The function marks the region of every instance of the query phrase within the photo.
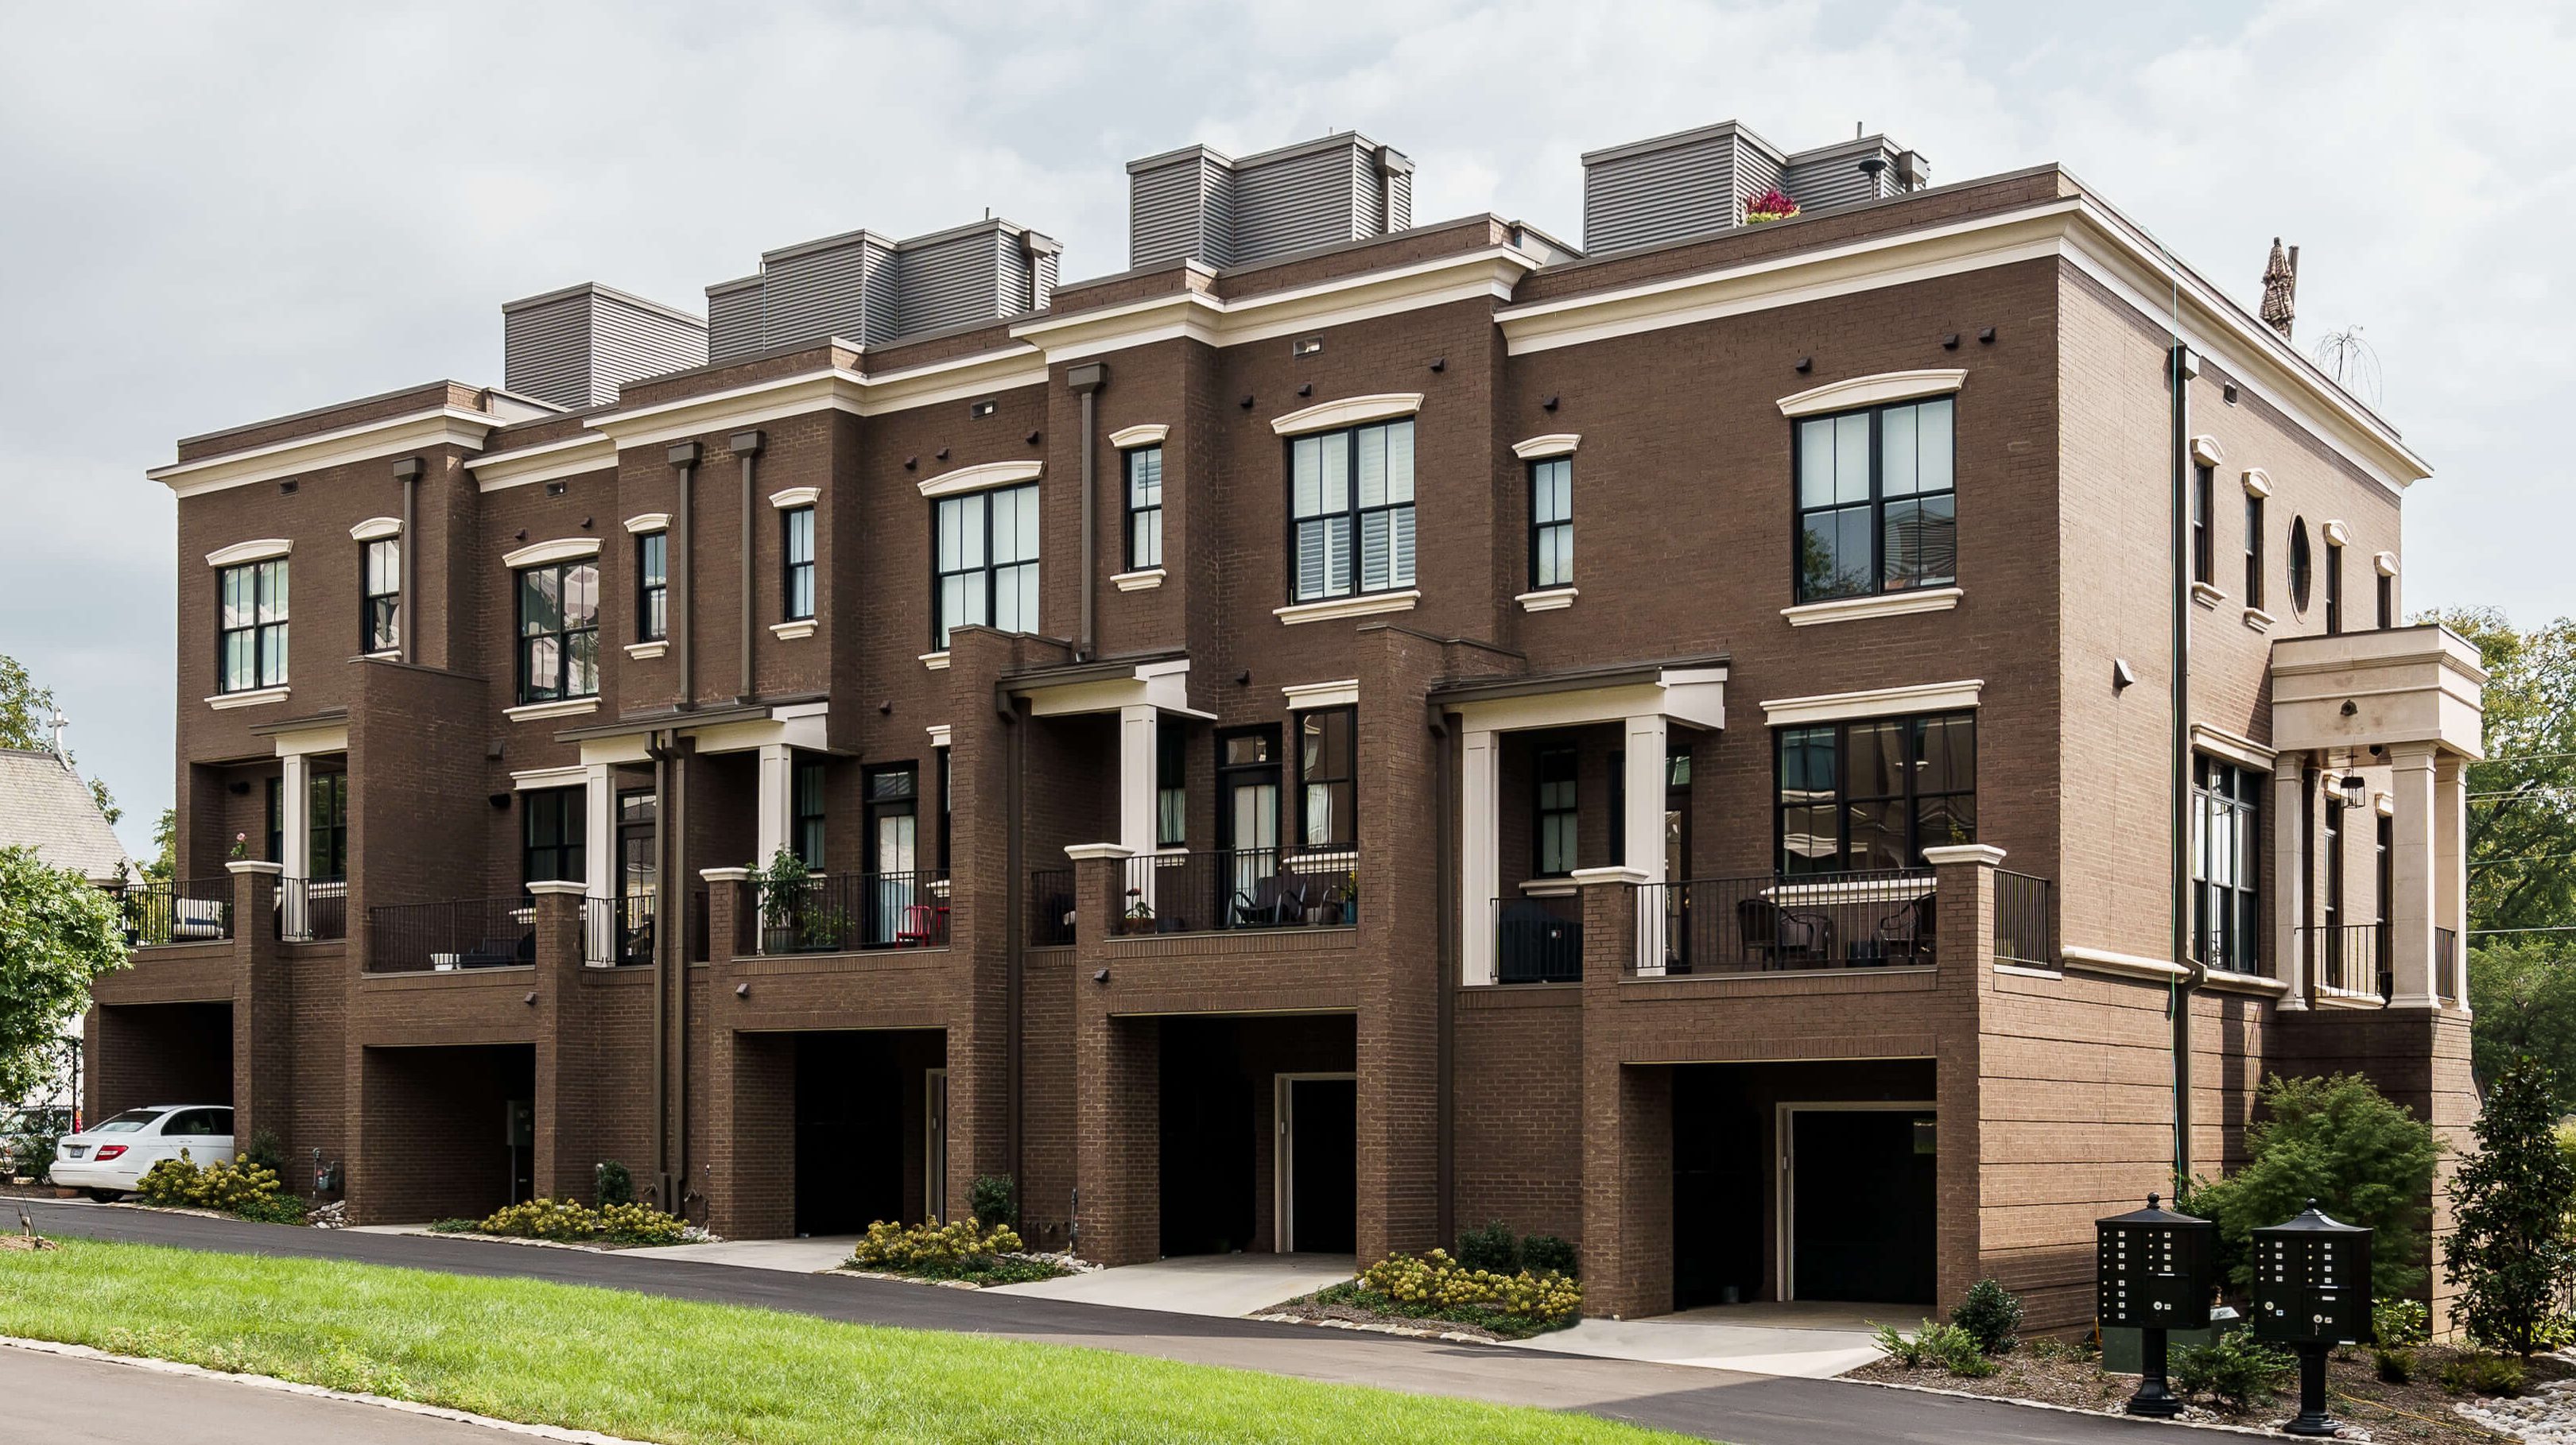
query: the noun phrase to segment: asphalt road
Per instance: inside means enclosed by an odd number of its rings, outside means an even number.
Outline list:
[[[785,1311],[838,1320],[1088,1346],[1304,1378],[1577,1411],[1741,1445],[1991,1445],[1996,1442],[2066,1445],[2202,1440],[2179,1427],[1829,1381],[1759,1377],[1711,1370],[1459,1345],[1243,1320],[1214,1319],[860,1279],[451,1239],[299,1229],[69,1203],[33,1203],[42,1232],[264,1255],[337,1259],[482,1276],[531,1278]],[[212,1437],[140,1430],[125,1436],[28,1437],[127,1440],[143,1445]]]
[[[298,1441],[362,1441],[376,1445],[530,1445],[526,1435],[362,1404],[267,1389],[226,1380],[165,1374],[121,1364],[0,1348],[0,1397],[9,1400],[7,1439],[58,1445],[272,1445]]]

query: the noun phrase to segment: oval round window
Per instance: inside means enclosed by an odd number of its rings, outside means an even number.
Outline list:
[[[2288,578],[2293,607],[2303,614],[2309,604],[2313,571],[2308,525],[2303,516],[2293,519],[2289,540]]]

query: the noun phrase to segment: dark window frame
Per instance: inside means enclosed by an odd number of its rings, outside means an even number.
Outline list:
[[[1403,592],[1418,586],[1420,538],[1417,509],[1419,474],[1415,418],[1405,416],[1283,437],[1288,604],[1297,605]],[[1405,440],[1405,498],[1367,506],[1361,502],[1360,459],[1362,435],[1373,432],[1384,434],[1389,459],[1394,456],[1394,439],[1400,430]],[[1303,592],[1299,561],[1302,530],[1311,523],[1324,525],[1325,561],[1317,592]],[[1373,517],[1386,518],[1387,579],[1382,586],[1367,586],[1365,580],[1366,535]],[[1317,448],[1317,510],[1308,515],[1299,511],[1297,459],[1299,447],[1311,443]],[[1322,459],[1327,447],[1344,447],[1344,504],[1338,508],[1323,507]],[[1337,520],[1346,524],[1346,585],[1337,590],[1330,585],[1330,524]],[[1399,528],[1411,533],[1412,567],[1398,576]],[[1391,483],[1395,470],[1390,460],[1386,475]]]
[[[791,753],[790,800],[790,839],[792,850],[811,872],[825,872],[828,856],[826,849],[827,779],[826,759]]]
[[[311,881],[346,882],[348,875],[348,826],[349,776],[345,768],[312,771],[308,774],[306,878]]]
[[[521,795],[522,885],[544,880],[586,882],[587,789],[577,786],[527,791]],[[552,871],[540,872],[541,863]],[[542,827],[548,836],[539,836]]]
[[[2265,519],[2265,497],[2249,490],[2246,495],[2245,522],[2246,537],[2244,550],[2246,606],[2259,611],[2264,610],[2266,596],[2264,523]]]
[[[1572,738],[1542,738],[1533,749],[1531,770],[1532,836],[1532,876],[1538,878],[1566,878],[1579,866],[1580,836],[1580,749]],[[1550,866],[1551,824],[1562,822],[1562,855],[1553,861],[1562,866]],[[1550,794],[1555,786],[1564,789],[1561,795]],[[1561,776],[1551,777],[1552,766],[1561,771]]]
[[[512,574],[517,699],[520,706],[598,696],[598,567],[595,555],[515,569]],[[528,578],[541,573],[555,574],[556,626],[532,633],[527,627]],[[549,639],[556,643],[558,683],[543,693],[533,689],[531,678],[531,644]],[[574,626],[567,600],[573,573],[587,569],[590,573],[591,610],[587,626]],[[576,638],[588,637],[590,685],[587,691],[574,691]]]
[[[935,651],[948,648],[948,633],[956,626],[981,625],[1005,631],[1033,632],[1038,624],[1035,617],[1024,618],[1020,627],[1002,628],[997,620],[1002,574],[1011,572],[1015,589],[1018,571],[1025,568],[1036,576],[1043,555],[1043,528],[1039,529],[1037,550],[1027,557],[995,561],[994,502],[1006,496],[1025,499],[1025,505],[1036,506],[1039,483],[1028,482],[934,498],[931,502],[931,644]],[[962,511],[971,504],[982,541],[981,561],[954,569],[942,568],[940,556],[943,517],[953,503]],[[952,578],[979,577],[983,603],[981,619],[962,618],[953,621],[946,616],[947,582]],[[1032,608],[1043,607],[1042,592],[1032,587]],[[1015,499],[1014,511],[1024,503]]]
[[[2199,463],[2195,466],[2192,500],[2192,552],[2194,581],[2215,587],[2215,467]]]
[[[401,545],[398,537],[373,538],[360,544],[361,653],[369,655],[398,651],[401,644]],[[393,578],[392,587],[380,589],[380,583],[387,572]]]
[[[2289,531],[2287,571],[2291,602],[2295,613],[2305,616],[2313,595],[2313,551],[2304,515],[2294,517]]]
[[[1789,476],[1793,514],[1791,565],[1794,599],[1799,605],[1855,597],[1883,596],[1958,585],[1958,501],[1957,434],[1959,415],[1954,394],[1897,400],[1873,406],[1791,418],[1791,452]],[[1887,548],[1889,498],[1885,489],[1885,419],[1892,412],[1937,406],[1949,408],[1950,462],[1948,486],[1898,494],[1898,503],[1946,497],[1950,500],[1951,566],[1948,577],[1926,578],[1890,587]],[[1836,423],[1853,416],[1867,417],[1868,495],[1865,501],[1807,504],[1803,487],[1807,431],[1811,426]],[[1870,555],[1869,586],[1853,591],[1811,591],[1807,563],[1809,517],[1864,507],[1869,515]]]
[[[1168,718],[1157,721],[1156,748],[1157,752],[1156,843],[1157,848],[1179,848],[1187,846],[1187,733],[1183,724]]]
[[[1574,585],[1573,562],[1574,524],[1572,514],[1573,489],[1571,455],[1532,459],[1526,466],[1528,517],[1527,573],[1528,589],[1533,592],[1570,588]],[[1542,477],[1554,473],[1562,473],[1562,513],[1541,519]]]
[[[1290,714],[1289,736],[1295,741],[1294,758],[1297,814],[1296,825],[1297,852],[1336,853],[1357,848],[1357,806],[1359,799],[1358,737],[1355,704],[1300,710]],[[1307,720],[1340,717],[1345,730],[1347,772],[1339,774],[1319,771],[1308,762]],[[1347,831],[1347,837],[1313,838],[1314,811],[1309,804],[1312,788],[1344,788],[1347,801],[1337,816],[1326,810],[1335,833]]]
[[[1933,846],[1977,841],[1977,710],[1953,709],[1933,712],[1832,720],[1773,727],[1774,872],[1781,877],[1885,870],[1854,863],[1851,824],[1854,804],[1905,805],[1908,860],[1902,867],[1922,867],[1928,804],[1968,799],[1968,837],[1928,840]],[[1817,867],[1815,858],[1792,859],[1787,847],[1790,813],[1823,805],[1812,791],[1796,802],[1789,801],[1784,783],[1786,752],[1792,741],[1819,733],[1829,733],[1834,774],[1831,805],[1837,831],[1829,866]],[[1851,792],[1850,730],[1891,725],[1900,727],[1907,751],[1903,790],[1899,793],[1856,795]],[[1968,723],[1969,757],[1967,786],[1932,790],[1918,788],[1923,772],[1923,743],[1931,723],[1948,724],[1960,720]]]
[[[1163,447],[1158,443],[1130,447],[1121,452],[1125,525],[1125,572],[1138,572],[1163,567]],[[1153,501],[1148,504],[1139,504],[1140,471],[1150,466]],[[1141,524],[1150,518],[1150,540]]]
[[[2266,775],[2222,758],[2195,753],[2191,853],[2193,957],[2210,968],[2241,975],[2259,974],[2262,964],[2262,792]],[[2216,856],[2223,839],[2238,844],[2232,860]]]
[[[635,551],[637,583],[636,604],[638,642],[666,641],[668,632],[668,533],[660,529],[637,534]]]
[[[283,864],[283,775],[273,774],[264,778],[264,832],[265,850],[262,856],[265,861]]]
[[[2387,630],[2395,626],[2393,576],[2386,572],[2375,570],[2375,615],[2376,625],[2379,630]]]
[[[816,616],[817,598],[816,556],[817,552],[816,508],[811,504],[781,509],[782,587],[782,621],[810,621]],[[800,525],[803,556],[799,556]]]
[[[218,694],[242,693],[289,685],[291,678],[289,663],[292,583],[288,557],[280,556],[225,566],[217,570],[217,607],[216,683]],[[239,626],[226,625],[226,594],[237,591],[232,580],[238,575],[251,621]],[[249,677],[237,683],[230,665],[233,638],[244,638],[248,647]],[[273,617],[261,617],[261,608],[271,605],[266,596],[272,591],[285,594],[285,601]]]
[[[2325,630],[2327,635],[2337,635],[2343,631],[2343,559],[2345,547],[2329,538],[2325,545]]]

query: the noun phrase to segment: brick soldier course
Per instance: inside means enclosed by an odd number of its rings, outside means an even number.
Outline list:
[[[1409,162],[1346,136],[1355,205],[1116,274],[1057,285],[1052,252],[1008,224],[978,312],[853,340],[781,252],[759,274],[770,329],[746,341],[638,302],[702,367],[643,366],[594,339],[571,380],[518,359],[500,389],[441,382],[188,440],[154,477],[180,495],[178,875],[221,890],[230,938],[156,940],[95,992],[89,1108],[220,1096],[302,1162],[319,1150],[361,1221],[481,1211],[523,1189],[587,1197],[598,1161],[625,1162],[649,1197],[739,1237],[962,1213],[978,1175],[1013,1175],[1028,1237],[1116,1265],[1199,1248],[1421,1250],[1492,1218],[1579,1242],[1594,1313],[1832,1292],[1861,1277],[1943,1304],[1993,1274],[2049,1329],[2087,1318],[2092,1219],[2169,1185],[2179,1142],[2203,1174],[2236,1161],[2262,1073],[2362,1069],[2456,1140],[2474,1111],[2459,965],[2461,765],[2477,748],[2477,657],[2439,629],[2399,627],[2401,494],[2430,468],[2289,346],[2055,166],[1933,187],[1911,151],[1785,223],[1633,192],[1669,238],[1591,254],[1497,215],[1409,226]],[[1930,401],[1954,417],[1955,576],[1802,602],[1797,435],[1808,419]],[[1905,814],[1904,871],[1809,883],[1779,874],[1869,815],[1855,742],[1833,754],[1846,790],[1806,814],[1775,737],[1936,714],[1972,736],[1966,802]],[[1412,550],[1350,543],[1347,595],[1299,572],[1292,479],[1298,440],[1391,423],[1412,435]],[[942,502],[1035,486],[1035,615],[939,617]],[[597,591],[594,694],[528,692],[520,572],[581,568]],[[219,651],[223,569],[276,562],[293,578],[283,674],[228,676]],[[2177,956],[2172,861],[2177,735],[2206,782],[2189,806],[2247,838]],[[1571,465],[1571,582],[1533,576],[1532,467]],[[2172,496],[2177,461],[2206,506],[2210,560],[2176,601]],[[361,552],[385,542],[401,557],[398,639],[363,631]],[[1861,1108],[1915,1121],[1910,1144],[1797,1148],[1795,1134]],[[1160,460],[1159,556],[1131,554],[1130,457]],[[1845,1240],[1821,1196],[1885,1186],[1888,1244]],[[837,913],[762,887],[779,849],[803,852]],[[811,616],[791,604],[788,550],[811,508]],[[642,567],[657,544],[668,581],[663,635],[645,628]],[[1138,251],[1172,205],[1138,163]],[[2174,717],[2176,606],[2190,621],[2189,714]],[[895,295],[954,298],[897,248]],[[1225,162],[1246,189],[1309,150]],[[2167,382],[2177,336],[2190,353],[2179,420]],[[1533,972],[1534,909],[1557,951]],[[1724,126],[1674,143],[1752,145]]]

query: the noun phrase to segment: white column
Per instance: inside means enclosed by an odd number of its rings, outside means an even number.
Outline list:
[[[2309,804],[2303,784],[2305,755],[2286,751],[2275,757],[2272,806],[2269,810],[2270,835],[2265,847],[2272,864],[2273,922],[2275,976],[2289,986],[2278,1006],[2299,1011],[2308,1007],[2309,986],[2302,928],[2306,921],[2306,856],[2301,829]]]
[[[2453,931],[2451,986],[2457,995],[2455,1005],[2463,1015],[2470,1011],[2467,994],[2466,875],[2466,759],[2447,751],[2437,755],[2435,773],[2434,926]]]
[[[2393,980],[2390,1007],[2433,1007],[2431,988],[2432,929],[2436,918],[2436,826],[2435,749],[2427,742],[2392,746],[2393,831],[2391,869],[2394,890],[2383,926],[2390,930]]]
[[[1499,886],[1499,839],[1498,835],[1500,734],[1485,729],[1463,732],[1460,786],[1460,924],[1462,982],[1472,985],[1493,983],[1495,976],[1494,902]]]
[[[584,889],[589,898],[614,899],[620,894],[616,801],[612,766],[604,762],[584,765]],[[607,963],[615,958],[615,921],[604,910],[585,908],[586,960]]]
[[[1624,816],[1625,864],[1641,891],[1667,882],[1665,843],[1668,778],[1668,722],[1661,713],[1627,717],[1624,723]],[[1668,909],[1640,903],[1636,941],[1638,974],[1661,974],[1668,953],[1662,925]],[[1640,891],[1640,900],[1656,896]]]
[[[763,743],[758,750],[756,846],[756,867],[766,869],[779,851],[790,847],[789,832],[792,809],[793,751],[786,743]]]
[[[1133,857],[1150,859],[1158,843],[1156,809],[1159,755],[1157,745],[1159,711],[1154,705],[1122,705],[1119,715],[1119,844]],[[1150,862],[1131,866],[1131,886],[1141,890],[1137,901],[1150,910],[1156,905],[1156,866]]]
[[[281,757],[282,771],[280,798],[281,857],[275,861],[281,864],[284,877],[301,880],[310,878],[310,843],[309,830],[310,778],[309,757],[301,753],[290,753]]]

